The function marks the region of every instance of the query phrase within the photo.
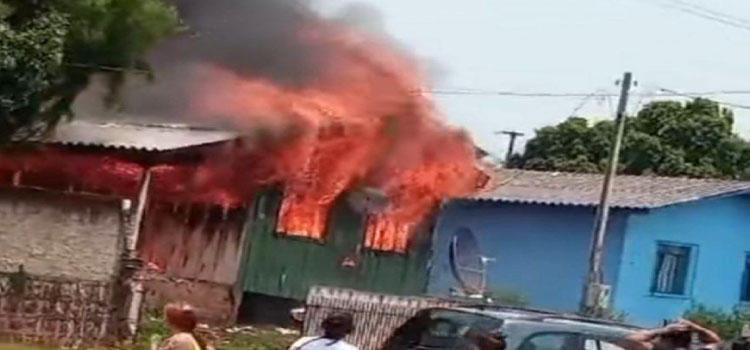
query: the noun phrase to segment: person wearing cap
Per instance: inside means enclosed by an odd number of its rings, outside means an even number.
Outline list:
[[[294,342],[288,350],[358,350],[357,347],[345,341],[344,338],[353,332],[354,328],[353,317],[350,313],[334,313],[326,318],[322,323],[323,335],[316,337],[303,337]]]

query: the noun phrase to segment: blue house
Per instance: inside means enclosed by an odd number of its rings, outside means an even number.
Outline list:
[[[677,317],[696,305],[731,309],[750,301],[750,182],[635,176],[617,176],[611,199],[612,209],[606,237],[603,271],[606,283],[612,285],[612,306],[617,311],[625,312],[629,321],[645,325],[654,325],[665,319]],[[482,255],[490,258],[487,267],[487,291],[520,294],[533,306],[564,311],[578,310],[587,268],[595,211],[602,183],[602,175],[506,170],[499,172],[499,184],[495,189],[474,197],[451,201],[444,206],[436,227],[433,262],[429,277],[428,294],[447,295],[459,285],[452,271],[450,248],[457,232],[470,232],[478,242]]]

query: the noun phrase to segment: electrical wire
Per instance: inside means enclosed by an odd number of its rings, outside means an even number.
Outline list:
[[[730,14],[714,10],[705,6],[696,4],[689,1],[683,0],[666,0],[679,6],[682,6],[694,9],[698,11],[702,11],[704,13],[719,17],[739,23],[743,25],[750,26],[750,20]]]
[[[438,88],[424,91],[423,92],[439,95],[465,95],[488,96],[503,96],[526,97],[563,97],[584,98],[589,97],[592,93],[568,92],[531,92],[509,91],[487,90],[459,89],[445,89]]]
[[[666,9],[674,10],[697,17],[714,22],[739,29],[750,31],[750,21],[734,16],[730,15],[701,6],[678,0],[672,0],[660,1],[657,3],[647,0],[642,1],[653,5],[654,4]]]
[[[681,93],[677,91],[670,89],[665,88],[661,88],[658,90],[668,93],[672,95],[677,96],[694,99],[694,98],[705,97],[691,93]],[[731,102],[721,101],[722,100],[710,99],[713,101],[721,105],[722,105],[739,109],[743,109],[750,110],[750,105],[739,104]]]
[[[573,92],[547,92],[537,91],[529,92],[511,91],[489,90],[448,89],[434,89],[432,90],[425,90],[422,92],[431,93],[437,95],[465,95],[488,96],[532,97],[533,98],[541,97],[558,98],[585,98],[590,97],[591,93]],[[671,92],[664,90],[659,93],[652,92],[652,93],[635,94],[633,95],[654,96],[677,96],[692,95],[697,97],[704,96],[737,95],[750,95],[750,90],[724,90],[702,91],[696,91],[680,93]],[[602,92],[594,95],[601,97],[618,97],[619,95],[615,93]]]
[[[581,98],[583,99],[570,114],[572,115],[576,113],[585,106],[591,98],[596,97],[606,98],[611,105],[611,98],[620,96],[618,94],[605,92],[603,89],[599,89],[592,93],[570,92],[548,92],[538,91],[530,92],[475,89],[457,88],[452,89],[446,88],[438,88],[429,90],[417,90],[411,91],[417,93],[427,93],[435,95],[498,96],[533,98]],[[750,89],[746,90],[725,90],[682,92],[664,88],[659,88],[659,93],[633,94],[641,97],[641,103],[644,98],[657,97],[682,97],[691,98],[727,95],[750,95]],[[107,71],[126,72],[144,74],[150,74],[147,70],[106,66],[72,63],[68,66],[79,68],[92,69]],[[736,108],[750,110],[750,105],[739,104],[730,102],[720,101],[710,97],[714,101],[723,105]]]
[[[590,94],[584,97],[580,102],[567,116],[572,117],[576,115],[592,98],[597,97],[601,97],[601,95],[598,95],[604,90],[602,89],[597,89]]]
[[[93,69],[102,71],[106,71],[127,73],[150,74],[150,72],[146,70],[133,68],[126,68],[110,66],[94,65],[88,64],[74,63],[70,63],[66,66],[77,68],[86,69]]]

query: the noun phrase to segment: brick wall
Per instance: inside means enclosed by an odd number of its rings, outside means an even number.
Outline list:
[[[0,273],[0,338],[15,342],[27,342],[57,344],[67,346],[101,344],[110,342],[114,326],[112,315],[111,298],[111,284],[106,282],[64,280],[31,276],[22,277],[16,274]]]
[[[0,189],[0,261],[0,271],[11,272],[17,270],[19,265],[24,265],[26,271],[31,275],[94,281],[109,281],[116,275],[120,256],[124,243],[121,237],[120,216],[120,201],[107,198],[19,189]]]
[[[25,189],[0,189],[0,287],[0,337],[14,341],[50,343],[68,345],[108,343],[116,333],[122,306],[115,295],[124,248],[124,234],[120,200],[106,197]]]

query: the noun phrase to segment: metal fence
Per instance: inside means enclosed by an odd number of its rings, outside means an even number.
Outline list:
[[[303,333],[307,335],[316,335],[321,333],[320,325],[325,317],[336,311],[345,311],[354,315],[355,331],[346,340],[357,346],[361,350],[378,350],[383,343],[393,331],[422,308],[451,306],[456,304],[453,302],[434,298],[422,297],[386,295],[340,288],[315,286],[310,289],[306,303],[306,309]]]

